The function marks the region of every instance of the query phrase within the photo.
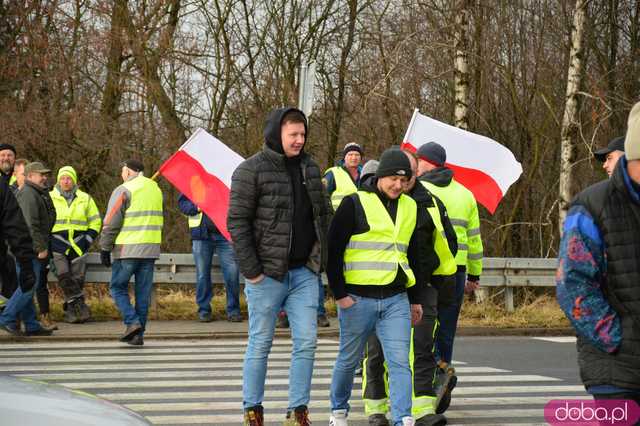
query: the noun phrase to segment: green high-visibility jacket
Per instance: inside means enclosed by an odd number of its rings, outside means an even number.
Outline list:
[[[467,273],[473,275],[480,276],[482,272],[483,247],[480,232],[480,226],[478,210],[476,201],[472,193],[462,185],[452,178],[448,186],[438,186],[425,180],[420,180],[431,193],[439,198],[445,206],[451,222],[456,233],[458,244],[458,251],[455,258],[457,265],[462,266],[466,266]]]

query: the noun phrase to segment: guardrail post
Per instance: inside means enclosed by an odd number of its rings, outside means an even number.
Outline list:
[[[505,307],[508,312],[513,312],[514,310],[514,292],[512,287],[505,287]]]

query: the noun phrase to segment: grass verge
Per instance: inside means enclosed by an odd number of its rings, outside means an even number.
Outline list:
[[[553,295],[546,291],[534,291],[523,289],[516,293],[516,309],[509,313],[504,306],[500,291],[489,294],[486,302],[478,303],[467,297],[463,306],[459,322],[460,326],[469,327],[520,328],[520,327],[543,328],[569,327],[571,325],[558,306]],[[156,290],[154,303],[150,312],[151,319],[172,320],[197,320],[197,312],[195,301],[194,287],[187,285],[159,285]],[[86,286],[87,301],[91,308],[94,319],[98,321],[115,320],[121,318],[105,284],[97,284]],[[51,313],[54,320],[61,321],[63,316],[62,305],[62,295],[56,284],[49,284],[50,288]],[[226,302],[222,289],[216,287],[216,293],[212,301],[213,318],[217,320],[226,318],[225,308]],[[329,316],[336,316],[336,306],[333,299],[328,299],[325,304]],[[246,318],[246,301],[241,296],[241,309]]]

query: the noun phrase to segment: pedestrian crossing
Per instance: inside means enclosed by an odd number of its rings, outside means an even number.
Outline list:
[[[147,340],[143,349],[110,342],[66,342],[3,344],[0,348],[0,373],[58,384],[68,388],[91,393],[125,406],[143,415],[156,425],[237,425],[242,423],[241,405],[242,397],[242,362],[247,340]],[[488,366],[474,365],[472,360],[454,362],[459,379],[451,407],[446,413],[450,424],[544,424],[543,407],[550,399],[588,399],[581,385],[570,385],[557,378],[543,375],[525,374]],[[264,404],[267,424],[281,424],[287,407],[288,368],[292,341],[285,339],[275,339],[269,361]],[[322,338],[318,343],[312,386],[311,418],[314,424],[328,424],[329,392],[333,364],[337,356],[337,341]],[[349,419],[354,426],[367,424],[360,395],[361,379],[356,377]]]

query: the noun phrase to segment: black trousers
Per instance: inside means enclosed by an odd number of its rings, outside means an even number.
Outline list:
[[[0,282],[2,290],[1,293],[6,299],[10,298],[18,287],[18,280],[17,276],[15,258],[11,255],[5,252],[4,256],[0,255]]]
[[[430,286],[423,291],[423,299],[422,303],[423,313],[422,321],[413,328],[412,333],[413,337],[410,356],[413,360],[412,370],[413,374],[413,388],[415,397],[424,396],[436,396],[433,387],[437,366],[433,347],[438,325],[437,320],[437,307],[438,293],[436,289]],[[363,388],[363,399],[380,400],[388,397],[387,391],[388,387],[388,377],[381,345],[374,332],[367,342],[364,361]]]
[[[47,277],[49,270],[49,263],[48,259],[44,260],[40,260],[42,267],[40,278],[40,282],[37,283],[36,293],[36,297],[38,308],[40,314],[48,314],[50,311],[49,293],[48,286],[48,281]]]

